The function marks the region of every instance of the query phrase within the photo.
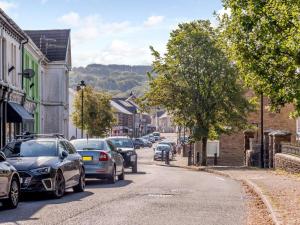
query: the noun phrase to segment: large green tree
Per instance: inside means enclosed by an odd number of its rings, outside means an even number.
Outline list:
[[[114,118],[112,109],[110,103],[111,97],[105,93],[96,91],[92,87],[88,86],[82,90],[78,91],[75,97],[74,102],[74,107],[75,109],[72,115],[72,119],[75,126],[81,129],[82,119],[83,121],[84,129],[89,136],[93,136],[102,137],[106,135],[109,131],[113,125],[115,120]],[[84,97],[83,100],[83,119],[82,117],[82,93]]]
[[[221,25],[220,29],[223,33],[223,39],[231,59],[235,62],[243,77],[245,84],[255,90],[258,95],[262,93],[270,98],[273,109],[279,109],[287,103],[293,103],[296,107],[296,111],[300,112],[300,73],[299,69],[300,59],[300,0],[223,0],[224,7],[231,12],[220,17]]]
[[[151,105],[161,105],[183,122],[193,127],[193,137],[195,141],[202,141],[202,165],[206,165],[206,147],[209,134],[212,130],[220,134],[242,128],[246,122],[246,114],[251,107],[248,102],[243,96],[243,91],[241,86],[237,79],[238,75],[234,66],[225,56],[218,44],[218,36],[215,29],[211,26],[209,21],[193,21],[195,22],[179,24],[179,28],[173,31],[167,45],[167,52],[163,57],[151,47],[155,59],[153,63],[153,72],[158,75],[150,80],[150,90],[144,95],[144,101]]]

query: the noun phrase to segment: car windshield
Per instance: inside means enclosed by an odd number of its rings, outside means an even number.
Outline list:
[[[113,144],[118,148],[134,148],[133,144],[131,139],[127,138],[114,138],[110,139]]]
[[[102,140],[72,140],[71,142],[77,150],[106,150],[105,142]]]
[[[57,148],[56,145],[56,141],[36,140],[29,140],[27,141],[26,141],[11,143],[4,147],[3,151],[7,158],[18,157],[30,157],[49,156],[57,156],[58,154]]]
[[[156,151],[170,150],[170,147],[167,145],[158,145],[156,149]]]

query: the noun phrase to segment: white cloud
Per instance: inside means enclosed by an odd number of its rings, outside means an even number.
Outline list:
[[[70,12],[64,15],[59,18],[58,17],[58,21],[68,26],[74,27],[78,26],[80,21],[80,17],[78,13],[72,12]]]
[[[59,22],[72,28],[72,40],[74,45],[80,42],[89,41],[97,39],[97,38],[112,34],[117,34],[126,30],[130,27],[130,23],[128,21],[114,22],[106,22],[102,20],[100,16],[96,14],[94,15],[89,15],[85,17],[81,17],[78,13],[74,12],[69,13],[64,15],[57,19]]]
[[[9,10],[17,7],[17,4],[13,2],[9,1],[0,1],[0,8],[5,11],[9,11]]]
[[[145,22],[144,21],[144,26],[149,27],[151,27],[159,24],[163,22],[164,18],[164,16],[150,16],[150,18],[149,16]]]
[[[116,39],[116,40],[111,41],[111,43],[102,49],[96,50],[91,49],[83,52],[78,49],[74,49],[73,53],[74,57],[73,56],[74,66],[79,66],[86,65],[91,63],[112,64],[128,64],[133,65],[138,64],[142,65],[147,64],[151,64],[151,57],[149,48],[139,47],[141,46],[136,46],[124,41]]]
[[[222,16],[226,15],[230,16],[231,14],[231,9],[230,8],[224,9],[226,8],[223,8],[217,11],[217,15],[220,17],[224,17]]]

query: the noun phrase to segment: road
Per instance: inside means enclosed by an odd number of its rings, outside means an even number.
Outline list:
[[[125,181],[120,181],[113,185],[108,184],[104,181],[94,180],[88,180],[85,193],[74,193],[70,190],[63,198],[58,200],[54,200],[44,195],[38,195],[28,196],[22,201],[17,209],[13,210],[0,210],[0,223],[15,224],[84,224],[137,225],[202,225],[216,225],[245,224],[246,212],[245,201],[243,197],[243,190],[240,184],[235,181],[204,172],[198,172],[177,168],[154,165],[152,160],[153,156],[153,149],[139,149],[138,152],[140,161],[138,174],[126,173]]]

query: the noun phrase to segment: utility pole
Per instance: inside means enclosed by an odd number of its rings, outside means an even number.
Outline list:
[[[260,102],[261,106],[260,112],[261,116],[260,114],[261,124],[261,141],[260,154],[261,168],[264,168],[264,120],[263,122],[264,118],[264,111],[263,113],[264,106],[263,91],[261,94],[261,104]]]

